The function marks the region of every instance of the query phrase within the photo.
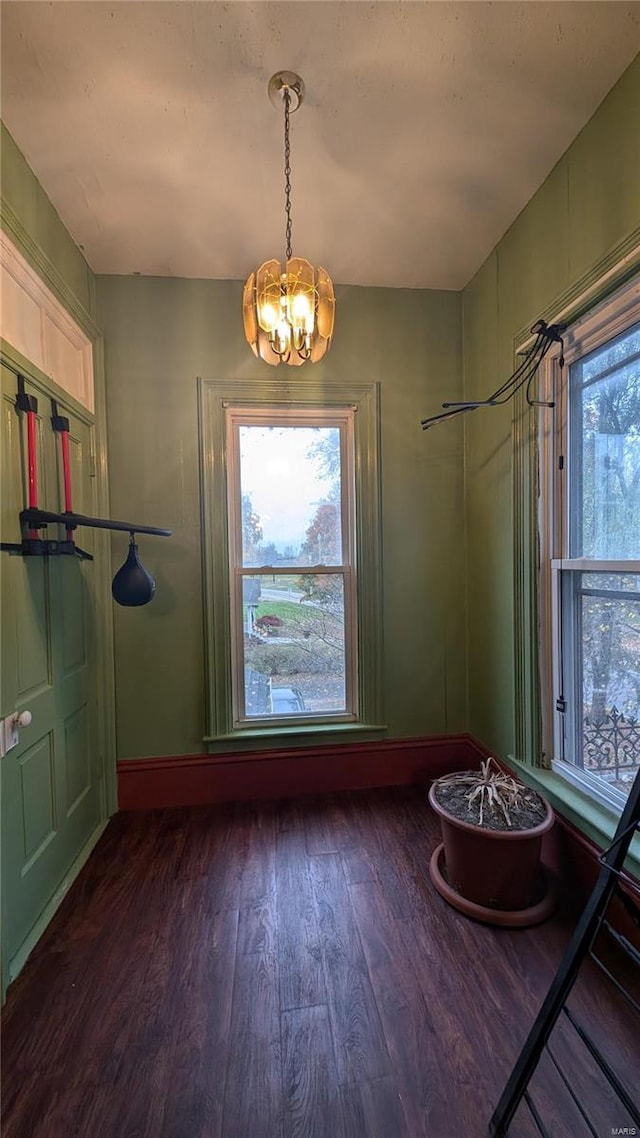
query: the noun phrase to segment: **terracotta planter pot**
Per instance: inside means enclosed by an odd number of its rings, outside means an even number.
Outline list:
[[[552,827],[554,820],[553,807],[543,798],[547,813],[543,821],[531,829],[520,831],[501,831],[486,829],[459,819],[444,809],[436,798],[433,784],[428,795],[430,805],[440,819],[442,832],[447,882],[459,896],[490,912],[501,911],[511,912],[525,910],[540,901],[540,860],[542,837]]]

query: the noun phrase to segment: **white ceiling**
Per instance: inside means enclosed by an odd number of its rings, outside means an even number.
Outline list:
[[[640,49],[640,3],[578,3],[292,2],[8,2],[2,4],[2,117],[95,272],[242,279],[263,260],[283,252],[282,118],[265,93],[270,74],[285,67],[300,72],[307,86],[307,100],[292,120],[294,252],[324,265],[339,283],[458,289],[465,285]]]

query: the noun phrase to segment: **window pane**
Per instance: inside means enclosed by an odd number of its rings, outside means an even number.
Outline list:
[[[243,560],[243,567],[272,566],[340,565],[343,561],[341,523],[341,455],[339,426],[319,427],[243,425],[239,427]]]
[[[571,368],[571,422],[573,441],[570,525],[570,556],[623,559],[640,557],[640,325],[636,325],[619,337],[585,357]]]
[[[582,677],[581,704],[578,727],[577,765],[600,777],[624,792],[628,791],[640,764],[640,595],[637,575],[582,574],[578,591],[581,637]]]
[[[344,585],[342,574],[304,574],[247,576],[243,578],[243,627],[246,718],[314,715],[346,711]]]

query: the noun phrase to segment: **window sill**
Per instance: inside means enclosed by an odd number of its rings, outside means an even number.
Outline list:
[[[532,767],[517,760],[513,756],[509,756],[508,761],[524,782],[543,793],[549,800],[554,809],[601,849],[605,848],[612,842],[619,820],[619,813],[594,800],[588,793],[569,783],[558,774],[550,770]],[[636,834],[631,843],[625,867],[633,876],[640,880],[640,834]]]
[[[354,723],[337,723],[248,728],[231,733],[203,737],[208,753],[215,753],[232,750],[263,750],[295,746],[312,747],[324,744],[346,742],[367,742],[384,737],[388,730],[387,725]]]

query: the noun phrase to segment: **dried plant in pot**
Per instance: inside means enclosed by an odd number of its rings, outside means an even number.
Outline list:
[[[554,825],[553,809],[544,797],[503,772],[492,758],[487,758],[480,770],[459,772],[436,779],[429,790],[429,803],[440,819],[443,839],[431,858],[430,873],[434,885],[448,902],[467,915],[488,923],[513,927],[534,925],[547,918],[554,906],[553,891],[541,867],[540,857],[543,835]]]

